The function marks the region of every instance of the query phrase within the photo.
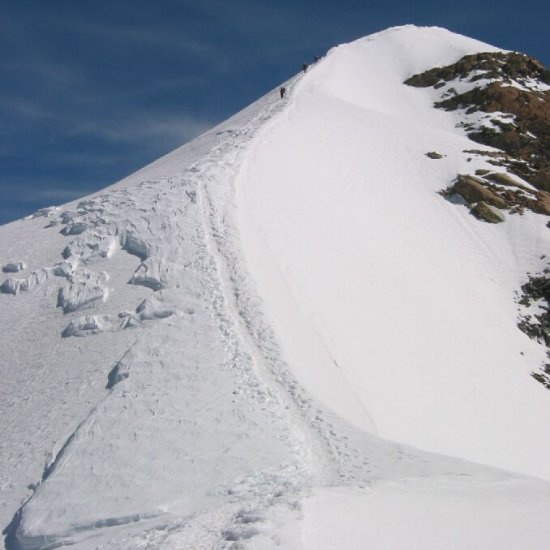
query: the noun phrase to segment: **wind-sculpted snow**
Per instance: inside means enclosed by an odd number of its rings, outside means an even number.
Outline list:
[[[363,43],[337,49],[306,73],[286,83],[287,95],[283,101],[276,90],[217,128],[99,194],[60,208],[52,207],[0,230],[10,247],[0,253],[0,265],[25,264],[21,272],[7,272],[0,303],[13,332],[0,331],[0,343],[6,358],[0,389],[2,504],[7,550],[63,547],[124,549],[131,548],[300,548],[361,547],[376,535],[380,548],[406,548],[407,532],[396,546],[391,506],[400,525],[405,518],[398,494],[406,494],[417,519],[408,526],[411,541],[419,540],[433,513],[455,537],[463,519],[477,536],[485,533],[480,517],[489,508],[491,521],[505,523],[510,541],[528,526],[536,534],[521,547],[534,550],[548,536],[550,491],[544,482],[430,453],[382,438],[398,414],[406,426],[428,399],[411,380],[406,368],[444,369],[424,348],[408,349],[408,360],[389,364],[376,352],[381,345],[392,351],[408,343],[406,331],[393,331],[381,303],[397,293],[402,301],[389,317],[408,320],[407,331],[416,330],[410,314],[425,320],[423,300],[407,301],[422,281],[397,262],[377,254],[371,243],[388,237],[376,214],[395,222],[395,213],[412,222],[410,227],[399,226],[402,240],[428,217],[419,181],[395,180],[374,163],[391,142],[400,158],[425,177],[433,201],[438,201],[425,152],[444,146],[462,151],[464,137],[395,122],[405,115],[383,116],[395,98],[394,88],[383,89],[373,121],[351,107],[375,92],[354,85],[355,59],[340,53],[363,49]],[[425,30],[406,27],[367,40],[400,55],[397,65],[412,72],[428,69],[436,54],[448,63],[485,45],[436,29]],[[356,161],[353,147],[342,147],[326,138],[355,139],[373,127],[382,134],[357,143],[366,162],[356,172],[379,174],[380,184],[361,180],[370,193],[382,192],[376,201],[340,201],[354,181],[347,168]],[[424,431],[439,436],[439,420],[460,439],[462,417],[458,414],[424,419]],[[361,305],[394,336],[383,340],[375,322],[363,323]],[[444,399],[452,401],[454,385],[461,389],[461,371],[456,369],[455,378],[443,386]],[[382,61],[381,77],[402,86],[403,74],[395,75]],[[374,395],[380,390],[394,411],[385,418]],[[464,251],[454,232],[448,231],[444,247]],[[364,221],[353,228],[367,238],[357,247],[348,219]],[[458,548],[442,531],[433,547]],[[409,41],[422,36],[430,44],[410,53]],[[363,539],[354,539],[349,517],[360,523]],[[415,267],[415,248],[410,241],[405,261]],[[340,296],[348,306],[322,314]],[[468,315],[451,300],[453,316],[464,320]],[[405,205],[392,193],[411,188]],[[457,168],[451,153],[451,166],[439,170],[443,178]],[[474,234],[466,223],[449,223],[455,229]],[[333,109],[347,121],[341,129],[333,119]],[[34,273],[44,273],[32,287],[24,282]],[[386,390],[385,375],[393,378],[394,396]],[[422,249],[422,261],[427,264],[435,251]],[[386,515],[377,519],[375,502],[381,502]],[[295,162],[307,169],[281,173]],[[455,352],[465,343],[444,339]],[[15,346],[13,335],[35,346]],[[509,518],[540,517],[542,524]],[[474,443],[461,454],[477,457]],[[337,90],[350,110],[341,112]],[[422,372],[415,371],[425,388],[430,386]],[[281,242],[272,236],[273,223],[279,229]],[[466,493],[474,505],[460,507]],[[344,347],[341,338],[343,329],[351,335]],[[512,495],[512,505],[495,506]],[[423,235],[427,241],[435,229],[429,226]],[[342,252],[358,250],[352,261]],[[311,116],[319,123],[310,133]],[[305,228],[315,236],[304,240]]]

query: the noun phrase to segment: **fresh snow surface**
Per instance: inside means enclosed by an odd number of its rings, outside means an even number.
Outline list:
[[[238,184],[244,250],[284,347],[296,354],[310,353],[301,345],[307,337],[323,342],[327,358],[323,365],[328,372],[336,364],[370,418],[376,435],[436,452],[550,479],[549,393],[528,374],[545,360],[545,349],[518,331],[515,294],[529,271],[535,273],[545,265],[540,258],[550,244],[546,218],[538,215],[510,216],[502,227],[480,223],[464,208],[444,200],[437,192],[448,186],[458,173],[471,173],[485,164],[462,151],[477,147],[456,126],[455,114],[433,109],[431,98],[424,90],[401,85],[409,76],[439,65],[447,65],[466,54],[493,48],[439,30],[407,28],[370,37],[337,48],[299,83],[287,111],[264,127],[246,155]],[[343,416],[350,411],[340,408],[337,393],[320,388],[319,399]],[[321,373],[303,361],[302,383],[315,385]],[[303,336],[289,320],[298,317],[307,327]],[[439,161],[428,159],[424,154],[434,150],[446,156]],[[353,424],[362,425],[362,417],[346,416]]]
[[[549,393],[528,374],[544,360],[544,350],[517,330],[514,293],[549,243],[544,217],[527,214],[495,227],[476,222],[463,206],[448,203],[435,193],[460,172],[484,166],[481,160],[468,161],[462,150],[472,147],[452,114],[434,110],[429,92],[402,85],[407,76],[492,47],[441,29],[408,26],[389,30],[334,49],[307,73],[287,81],[288,97],[280,101],[277,89],[216,128],[102,192],[64,206],[49,208],[0,228],[0,264],[5,267],[0,286],[0,421],[0,513],[7,550],[50,548],[71,544],[81,549],[166,548],[380,548],[543,548],[550,535],[550,434],[545,427],[550,414]],[[435,162],[423,155],[433,149],[447,155]]]

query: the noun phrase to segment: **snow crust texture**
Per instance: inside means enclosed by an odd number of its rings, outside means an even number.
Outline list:
[[[463,151],[472,145],[452,113],[433,110],[429,93],[402,84],[409,76],[492,47],[441,29],[406,27],[386,31],[334,49],[305,74],[289,80],[284,100],[275,90],[226,122],[105,191],[62,207],[52,207],[1,228],[0,346],[3,351],[0,374],[0,513],[7,550],[50,548],[277,548],[539,548],[550,534],[549,436],[546,428],[550,405],[547,391],[530,377],[530,369],[544,358],[544,349],[517,329],[514,293],[527,271],[540,269],[539,252],[549,245],[545,218],[528,212],[497,227],[479,224],[462,205],[451,204],[436,193],[469,163]],[[446,155],[437,161],[424,156],[433,149]]]

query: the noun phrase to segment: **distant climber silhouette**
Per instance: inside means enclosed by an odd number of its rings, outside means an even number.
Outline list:
[[[287,90],[286,91],[286,87],[281,87],[280,90],[280,97],[281,99],[284,98],[285,95]]]

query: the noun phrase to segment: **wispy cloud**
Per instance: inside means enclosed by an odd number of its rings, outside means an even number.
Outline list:
[[[40,186],[31,182],[25,182],[25,185],[9,183],[3,185],[3,193],[17,196],[19,203],[26,205],[32,205],[38,203],[60,204],[69,202],[94,191],[94,187],[79,186],[69,187],[60,185],[52,182],[47,186]]]
[[[121,121],[82,121],[67,129],[68,135],[88,135],[114,143],[137,144],[145,144],[152,141],[156,143],[182,144],[204,132],[214,125],[211,121],[193,117],[194,116],[177,114],[173,116],[162,115],[156,116],[143,116]]]
[[[193,35],[186,34],[168,21],[161,24],[150,25],[140,24],[121,24],[111,25],[87,23],[81,26],[81,31],[92,35],[97,38],[112,44],[116,44],[127,49],[134,49],[147,48],[153,51],[166,50],[178,54],[185,54],[202,57],[214,57],[219,55],[221,51],[221,45],[204,40],[199,34]]]
[[[320,48],[325,45],[332,47],[331,38],[334,34],[334,29],[345,21],[358,17],[355,10],[346,10],[345,6],[320,3],[306,5],[298,2],[293,3],[250,0],[234,0],[230,2],[223,0],[191,0],[191,3],[222,25],[224,21],[229,21],[232,29],[250,41],[257,41],[261,36],[260,47],[254,48],[260,55],[280,56],[301,50]]]
[[[107,113],[105,117],[100,118],[61,111],[50,105],[41,105],[25,98],[14,98],[2,107],[31,124],[41,123],[53,126],[56,132],[60,132],[69,137],[86,136],[116,144],[126,144],[139,145],[146,149],[148,142],[160,143],[174,146],[182,144],[199,135],[214,125],[216,121],[179,112],[171,113],[137,114],[123,113],[116,117],[111,116]]]

